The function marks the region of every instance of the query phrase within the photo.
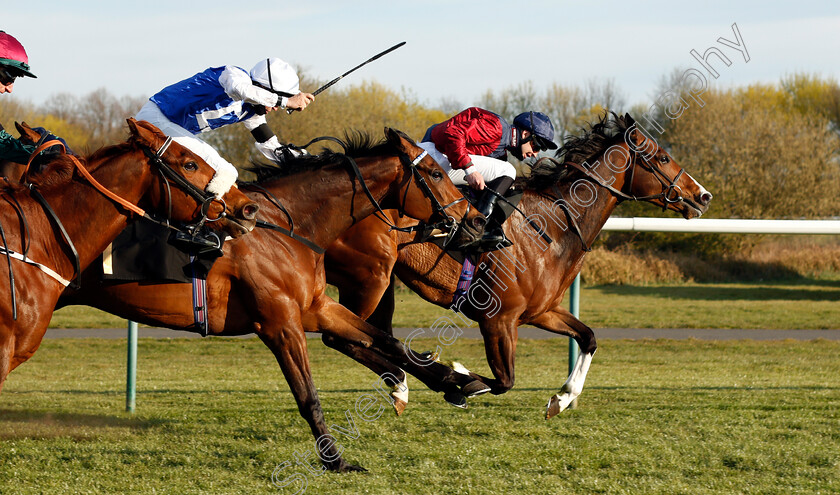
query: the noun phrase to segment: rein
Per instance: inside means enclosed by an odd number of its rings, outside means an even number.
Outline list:
[[[663,212],[667,207],[668,204],[683,202],[683,198],[680,193],[682,189],[676,183],[685,171],[680,167],[680,172],[670,181],[659,167],[642,158],[641,161],[654,175],[663,187],[662,191],[657,194],[645,196],[637,196],[629,195],[609,185],[604,183],[579,164],[570,161],[567,165],[583,173],[589,180],[606,189],[622,200],[642,201],[659,199],[663,199]],[[635,172],[640,151],[634,150],[634,161],[633,166],[630,171],[630,178],[627,182],[631,188],[635,177]],[[671,193],[675,191],[678,192],[674,200],[670,198]]]
[[[446,205],[442,205],[426,181],[417,169],[417,166],[428,153],[425,149],[421,154],[412,160],[406,153],[398,150],[398,156],[403,164],[410,167],[413,177],[424,194],[430,201],[435,212],[445,219],[433,226],[437,228],[445,228],[450,229],[450,236],[457,228],[457,221],[446,212],[447,209],[467,199],[462,197]],[[375,216],[388,225],[390,230],[396,230],[402,232],[414,232],[416,227],[401,228],[389,221],[383,210],[368,188],[358,166],[353,158],[347,154],[348,146],[342,141],[332,136],[323,136],[314,139],[301,147],[305,148],[317,142],[327,140],[339,144],[345,151],[344,156],[350,165],[361,185],[363,190],[376,209]],[[405,196],[402,204],[405,205]]]
[[[428,184],[419,172],[416,167],[428,153],[425,150],[413,160],[406,154],[398,151],[398,156],[403,164],[410,167],[413,178],[423,192],[430,200],[435,211],[445,219],[436,225],[450,230],[446,237],[451,237],[457,229],[457,221],[451,216],[446,214],[447,209],[466,199],[462,197],[446,205],[441,204]],[[349,165],[360,184],[363,191],[376,210],[373,215],[389,226],[389,230],[395,230],[403,232],[413,232],[417,227],[400,227],[391,222],[378,202],[369,189],[354,158],[347,154],[348,145],[337,138],[329,136],[322,136],[311,140],[300,148],[305,148],[319,141],[331,141],[340,145],[346,151],[342,156]],[[318,254],[323,254],[326,250],[313,242],[294,233],[294,223],[291,216],[279,200],[272,194],[261,186],[252,183],[246,185],[258,189],[268,197],[270,202],[279,208],[287,217],[290,225],[289,229],[267,222],[258,220],[256,226],[280,232],[302,243]]]

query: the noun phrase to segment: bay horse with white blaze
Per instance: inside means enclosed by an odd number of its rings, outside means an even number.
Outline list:
[[[404,368],[436,391],[469,395],[475,386],[485,386],[442,365],[419,366],[420,358],[389,335],[369,325],[326,295],[322,247],[330,244],[355,223],[378,211],[373,202],[423,221],[433,221],[445,216],[462,221],[452,245],[468,244],[482,235],[472,224],[483,217],[468,205],[440,166],[409,138],[394,129],[386,129],[387,141],[378,144],[358,143],[345,152],[359,165],[355,171],[345,155],[326,152],[316,156],[302,157],[290,163],[291,173],[276,175],[257,169],[262,177],[255,183],[241,185],[241,189],[261,207],[262,219],[286,230],[285,234],[269,228],[259,228],[240,241],[224,244],[224,256],[215,262],[207,276],[210,335],[237,335],[255,333],[275,355],[301,412],[315,437],[321,461],[329,470],[342,471],[362,469],[345,461],[334,443],[319,441],[330,437],[310,370],[305,332],[323,332],[327,341],[361,349],[351,353],[357,359],[381,362],[392,386],[405,382]],[[82,291],[66,291],[60,305],[85,304],[146,324],[195,331],[190,284],[176,283],[165,284],[100,282],[97,270],[93,267],[85,273]],[[395,407],[407,400],[406,390],[393,391]],[[297,239],[286,235],[293,229]]]
[[[203,191],[216,172],[201,159],[165,136],[155,127],[146,122],[128,119],[131,136],[125,143],[101,149],[83,160],[64,154],[52,159],[41,172],[29,175],[27,184],[6,183],[0,190],[0,232],[2,239],[0,251],[6,267],[0,281],[0,347],[0,390],[9,373],[32,356],[40,344],[62,291],[86,268],[127,225],[130,214],[144,215],[146,209],[168,213],[170,219],[184,222],[215,218],[214,227],[231,236],[241,236],[254,227],[257,205],[234,187],[220,200]]]
[[[495,395],[504,393],[514,386],[514,360],[519,326],[528,324],[576,339],[582,352],[563,387],[549,401],[546,412],[547,419],[562,411],[580,394],[597,343],[592,330],[562,306],[563,296],[580,270],[585,255],[616,206],[625,199],[644,201],[678,212],[688,219],[701,216],[707,209],[713,196],[690,176],[652,139],[641,134],[629,114],[622,117],[613,114],[612,120],[606,115],[582,137],[572,138],[555,156],[565,158],[564,166],[556,166],[557,161],[542,159],[535,167],[530,178],[517,182],[524,191],[519,207],[526,217],[517,214],[503,225],[506,235],[514,243],[511,247],[482,255],[476,264],[476,274],[468,293],[457,304],[464,315],[478,322],[484,340],[486,357],[495,379],[469,374],[487,384]],[[329,247],[326,254],[327,282],[338,286],[341,303],[379,328],[391,331],[394,303],[393,273],[425,300],[451,309],[462,266],[433,243],[417,243],[412,235],[389,230],[376,221],[366,220],[356,225]],[[389,216],[404,228],[412,223]]]

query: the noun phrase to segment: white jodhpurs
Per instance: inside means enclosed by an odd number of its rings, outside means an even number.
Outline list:
[[[486,183],[503,176],[507,176],[513,179],[516,179],[516,171],[513,165],[506,161],[479,155],[469,155],[476,170],[484,179]],[[433,142],[422,142],[417,144],[429,153],[447,173],[450,178],[455,185],[467,185],[465,178],[465,171],[462,169],[453,169],[447,157],[437,149]]]
[[[148,101],[135,116],[136,120],[145,120],[156,126],[167,136],[172,137],[174,141],[196,154],[216,171],[215,175],[208,185],[206,191],[220,198],[234,185],[238,176],[238,171],[233,165],[223,158],[219,154],[214,148],[185,129],[169,120],[154,102]]]

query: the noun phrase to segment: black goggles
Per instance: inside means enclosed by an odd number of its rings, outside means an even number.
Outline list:
[[[530,142],[533,151],[538,152],[543,151],[548,149],[548,146],[543,142],[543,138],[539,136],[532,134],[527,140],[526,142]]]
[[[8,69],[0,66],[0,84],[7,85],[14,83],[15,79],[20,76],[16,75]]]

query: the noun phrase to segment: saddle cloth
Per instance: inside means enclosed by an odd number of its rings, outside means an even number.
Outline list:
[[[189,253],[170,243],[170,230],[166,227],[141,218],[129,225],[112,243],[102,255],[102,279],[112,281],[146,281],[191,283],[194,278],[204,279],[219,255],[211,253],[197,255]]]

